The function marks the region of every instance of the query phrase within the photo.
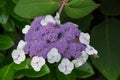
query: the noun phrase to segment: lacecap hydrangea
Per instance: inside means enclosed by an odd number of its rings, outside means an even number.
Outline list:
[[[84,33],[79,30],[77,25],[71,22],[66,22],[68,23],[61,24],[59,18],[59,14],[57,13],[55,17],[53,17],[50,15],[43,16],[35,18],[31,24],[32,25],[26,25],[24,29],[22,31],[24,35],[25,33],[25,40],[20,40],[20,43],[19,41],[17,49],[13,50],[12,54],[13,60],[16,64],[19,64],[24,61],[26,57],[25,55],[29,55],[32,59],[31,61],[31,65],[35,71],[40,71],[42,66],[48,61],[50,64],[57,63],[58,63],[58,68],[60,72],[62,72],[67,75],[68,74],[70,74],[75,67],[79,67],[83,65],[87,60],[89,55],[97,55],[98,52],[91,46],[90,45],[90,36],[88,33]]]

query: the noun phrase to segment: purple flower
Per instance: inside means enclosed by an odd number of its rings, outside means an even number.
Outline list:
[[[79,39],[80,33],[81,31],[78,29],[76,25],[70,22],[63,24],[59,25],[59,26],[52,23],[48,23],[47,25],[43,26],[40,24],[41,20],[45,18],[46,17],[39,17],[35,19],[34,20],[31,25],[31,27],[27,34],[25,36],[25,40],[27,43],[24,50],[25,50],[25,52],[29,53],[29,55],[30,57],[37,56],[46,58],[49,51],[53,48],[57,48],[59,53],[64,57],[67,58],[75,58],[75,59],[81,56],[81,53],[84,49],[85,51],[86,46],[85,46],[81,43],[78,41],[76,41],[76,37],[78,37]]]

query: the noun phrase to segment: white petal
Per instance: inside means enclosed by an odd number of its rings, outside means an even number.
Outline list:
[[[88,55],[84,50],[82,53],[82,57],[81,55],[80,60],[82,60],[83,65],[87,60],[88,58]]]
[[[60,16],[59,13],[56,13],[56,16],[54,18],[57,25],[60,25],[61,24],[60,20]]]
[[[61,72],[65,72],[66,68],[65,69],[65,64],[64,64],[61,62],[58,66],[59,71]]]
[[[80,35],[79,39],[81,43],[88,45],[90,42],[90,35],[87,33],[85,33],[81,32]]]
[[[70,62],[69,59],[65,58],[63,58],[61,62],[62,63],[68,65],[69,65]]]
[[[57,11],[55,18],[58,19],[60,18],[60,15]]]
[[[42,19],[40,23],[42,26],[47,26],[48,23],[47,22],[45,19]]]
[[[25,28],[22,29],[22,33],[25,34],[27,34],[30,28],[30,25],[26,25]]]
[[[47,23],[51,23],[55,24],[55,21],[51,15],[47,15],[45,18],[45,19]]]
[[[33,64],[34,63],[39,62],[39,57],[38,56],[34,56],[32,59]]]
[[[81,59],[77,59],[72,61],[75,66],[75,67],[79,67],[82,66],[83,63]]]
[[[20,61],[16,58],[12,60],[15,62],[13,63],[19,64],[22,62]]]
[[[32,58],[31,65],[35,71],[40,71],[42,66],[45,64],[45,59],[42,57],[35,56]]]
[[[68,74],[70,74],[74,68],[74,67],[73,63],[68,60],[70,59],[63,58],[61,62],[58,66],[59,71],[62,72],[67,75]]]
[[[74,68],[74,65],[71,61],[67,67],[67,70],[71,72]]]
[[[18,44],[17,49],[24,49],[24,47],[26,44],[26,42],[22,40],[20,40]]]
[[[47,59],[49,63],[52,63],[59,62],[61,58],[61,56],[58,52],[57,48],[53,48],[48,52],[47,57]]]
[[[58,54],[55,60],[55,62],[59,62],[61,60],[61,56],[62,55]]]
[[[41,66],[37,65],[32,68],[37,72],[41,70]]]
[[[20,57],[17,59],[22,62],[24,61],[26,57],[25,54],[20,54]]]
[[[87,48],[84,50],[90,55],[97,54],[98,53],[97,50],[92,47],[93,46],[87,45]]]
[[[12,51],[12,57],[13,59],[18,57],[18,54],[16,49]]]
[[[45,59],[43,57],[39,57],[39,65],[42,66],[45,64]]]

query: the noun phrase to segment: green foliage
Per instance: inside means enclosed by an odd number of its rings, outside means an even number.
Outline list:
[[[93,75],[94,73],[92,66],[88,63],[85,63],[84,65],[79,68],[78,67],[75,71],[78,78],[87,78]]]
[[[44,65],[39,72],[34,71],[33,69],[28,69],[22,70],[19,72],[25,76],[32,78],[44,76],[46,74],[50,73],[50,71],[47,65]]]
[[[14,45],[14,43],[11,39],[10,37],[4,35],[0,35],[0,50],[4,50],[8,49]]]
[[[13,77],[15,72],[13,68],[12,69],[12,64],[8,64],[10,65],[7,65],[0,69],[0,79],[3,80],[13,80]]]
[[[57,70],[56,74],[57,73],[58,80],[76,80],[76,76],[74,70],[71,74],[67,75],[66,75]]]
[[[47,14],[51,14],[55,12],[59,7],[59,3],[55,1],[51,0],[19,0],[14,10],[14,12],[24,18],[30,18],[28,19],[33,18],[34,18],[38,16],[46,15]]]
[[[95,3],[91,0],[73,0],[69,3],[68,4],[65,8],[65,12],[69,17],[73,18],[78,19],[87,15],[90,13],[99,6],[99,5]]]
[[[96,26],[95,27],[92,32],[92,44],[99,50],[99,54],[100,58],[98,59],[92,59],[93,62],[95,66],[100,72],[104,74],[105,77],[109,80],[117,80],[118,76],[119,78],[120,72],[120,60],[119,55],[120,51],[119,47],[120,49],[120,36],[119,38],[120,30],[120,21],[116,19],[109,19],[111,20],[105,19],[107,20],[102,23]]]
[[[6,3],[6,1],[4,0],[0,0],[0,8],[2,8]]]

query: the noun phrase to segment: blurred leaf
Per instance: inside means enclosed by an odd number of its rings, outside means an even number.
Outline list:
[[[120,0],[102,0],[101,9],[102,13],[108,16],[116,16],[120,15]]]
[[[29,67],[28,63],[25,61],[20,64],[15,64],[13,61],[12,66],[15,70],[17,70],[28,69]]]
[[[118,76],[119,78],[120,72],[120,57],[119,59],[120,55],[120,21],[116,19],[106,19],[106,21],[96,26],[95,27],[92,32],[91,39],[92,39],[91,42],[92,40],[92,45],[94,45],[94,47],[98,50],[99,54],[100,57],[97,59],[92,59],[92,61],[95,67],[109,80],[117,80]]]
[[[68,6],[67,4],[64,10],[67,15],[72,18],[77,19],[85,16],[89,14],[90,13],[100,5],[95,3],[91,0],[72,0],[72,2],[71,0],[69,4],[68,2]]]
[[[2,62],[5,56],[2,54],[0,54],[0,64]]]
[[[14,43],[9,37],[4,35],[0,35],[0,50],[4,50],[8,49],[14,45]]]
[[[32,18],[43,15],[50,14],[54,13],[59,7],[59,2],[58,2],[51,0],[19,0],[14,10],[15,13],[24,18]]]
[[[94,73],[92,66],[88,63],[85,63],[84,65],[79,68],[76,68],[75,71],[78,78],[87,78],[93,75]]]
[[[14,31],[15,30],[15,26],[13,21],[11,20],[13,19],[9,20],[8,21],[6,24],[3,24],[3,28],[7,31]]]
[[[45,75],[46,74],[50,73],[50,71],[47,65],[44,65],[39,72],[34,71],[33,69],[29,69],[21,70],[21,73],[28,77],[40,77]]]
[[[58,80],[76,80],[76,76],[73,70],[72,73],[67,75],[64,74],[58,70],[56,71],[57,75],[56,73]]]
[[[6,8],[2,8],[4,9],[0,9],[0,23],[5,24],[6,24],[7,20],[8,20],[9,14]]]
[[[6,1],[4,0],[0,0],[0,8],[2,8],[6,3]]]
[[[13,80],[14,72],[14,71],[12,67],[10,63],[9,65],[5,66],[4,67],[0,69],[0,80]]]

